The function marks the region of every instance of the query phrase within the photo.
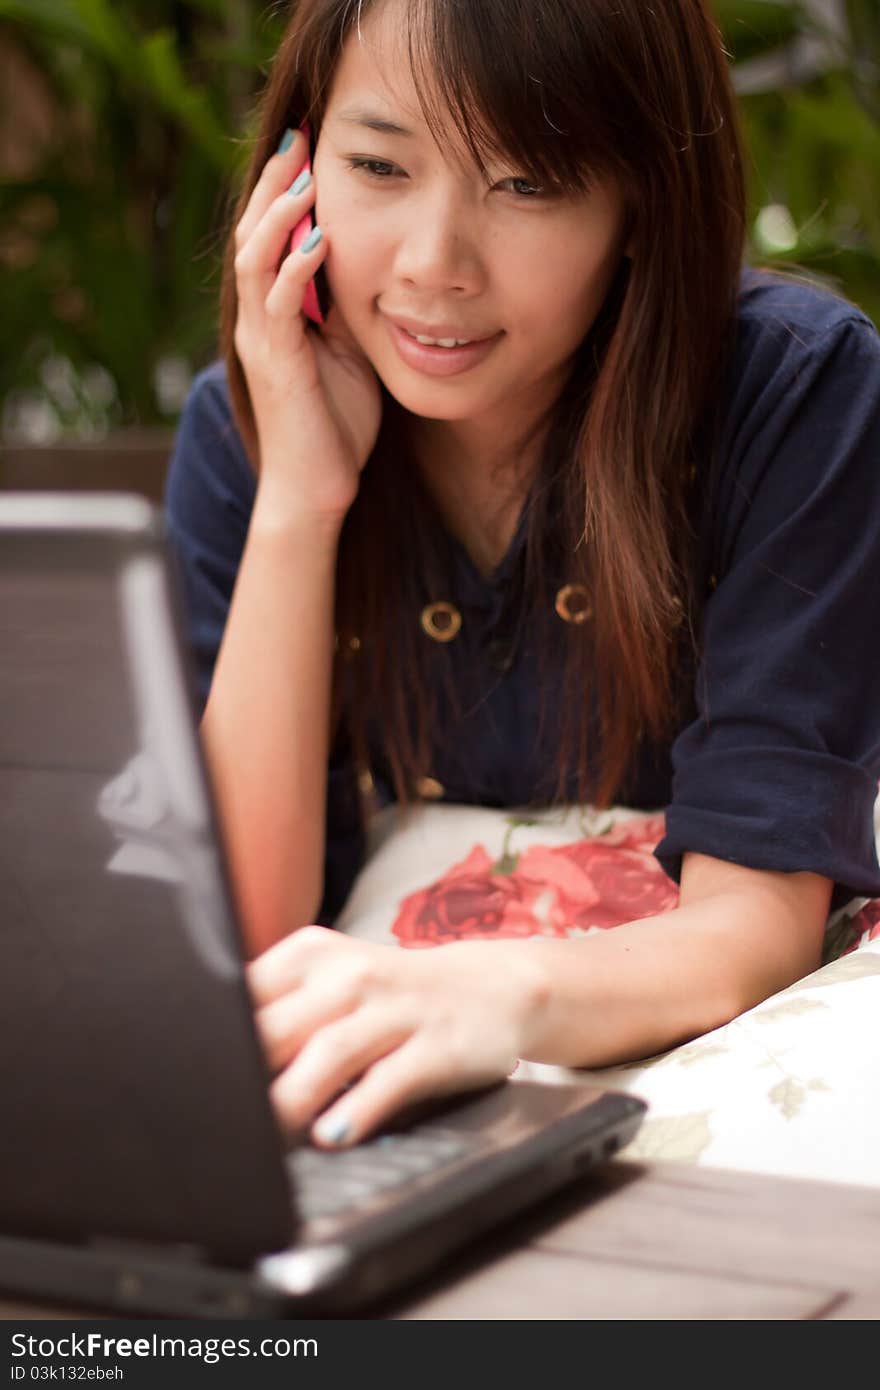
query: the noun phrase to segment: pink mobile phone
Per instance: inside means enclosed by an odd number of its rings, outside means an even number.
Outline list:
[[[324,319],[319,303],[314,277],[307,283],[303,303],[303,311],[306,317],[315,324],[323,325]],[[306,238],[313,226],[313,218],[310,210],[297,225],[291,236],[290,251],[296,250]],[[300,128],[306,136],[309,149],[311,148],[311,134],[308,122],[304,122]],[[308,154],[303,168],[310,170],[312,165]]]

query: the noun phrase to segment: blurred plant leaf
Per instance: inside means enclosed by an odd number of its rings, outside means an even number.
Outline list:
[[[35,129],[48,130],[29,153],[26,173],[0,177],[0,291],[5,309],[0,325],[0,404],[24,392],[39,396],[46,356],[67,357],[76,369],[107,368],[116,384],[119,403],[114,423],[154,424],[165,420],[155,385],[156,369],[166,357],[185,358],[193,371],[215,354],[220,255],[235,179],[247,152],[254,105],[280,34],[281,18],[256,0],[135,0],[123,7],[108,0],[0,0],[0,40],[28,97],[41,113]],[[16,91],[8,82],[0,96],[0,116],[17,144]]]
[[[781,0],[715,0],[714,8],[729,52],[736,62],[742,63],[796,38],[803,24],[803,15],[799,6],[785,3]]]
[[[221,127],[204,92],[188,85],[180,61],[174,33],[169,30],[163,30],[148,37],[139,48],[143,67],[138,73],[157,100],[157,104],[168,114],[177,118],[182,126],[198,139],[222,169],[228,164],[228,146]]]

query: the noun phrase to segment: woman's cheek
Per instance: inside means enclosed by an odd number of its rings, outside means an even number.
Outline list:
[[[328,228],[329,251],[325,264],[325,273],[332,298],[352,326],[354,321],[363,316],[378,292],[380,284],[372,282],[360,248],[351,242],[350,233],[341,230],[335,242]]]

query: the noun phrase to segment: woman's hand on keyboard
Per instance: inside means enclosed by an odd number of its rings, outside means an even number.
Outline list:
[[[514,1070],[542,1001],[542,984],[533,953],[516,950],[517,943],[458,942],[430,950],[413,951],[362,941],[319,926],[304,927],[273,946],[247,968],[260,1037],[273,1075],[272,1100],[283,1126],[291,1131],[310,1127],[313,1140],[325,1146],[348,1145],[366,1137],[405,1105],[430,1097],[476,1088],[504,1078]]]

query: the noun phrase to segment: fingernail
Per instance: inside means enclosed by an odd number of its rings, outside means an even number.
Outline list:
[[[289,127],[285,132],[278,147],[277,153],[282,154],[291,148],[295,137],[295,132]]]
[[[322,237],[322,232],[320,226],[315,226],[303,242],[299,248],[301,253],[305,254],[312,250],[320,241]]]
[[[350,1123],[344,1116],[335,1116],[320,1120],[315,1127],[315,1134],[321,1142],[333,1145],[340,1144],[350,1135]]]
[[[289,188],[288,193],[292,196],[298,195],[308,186],[311,181],[311,172],[307,169],[303,169]]]

